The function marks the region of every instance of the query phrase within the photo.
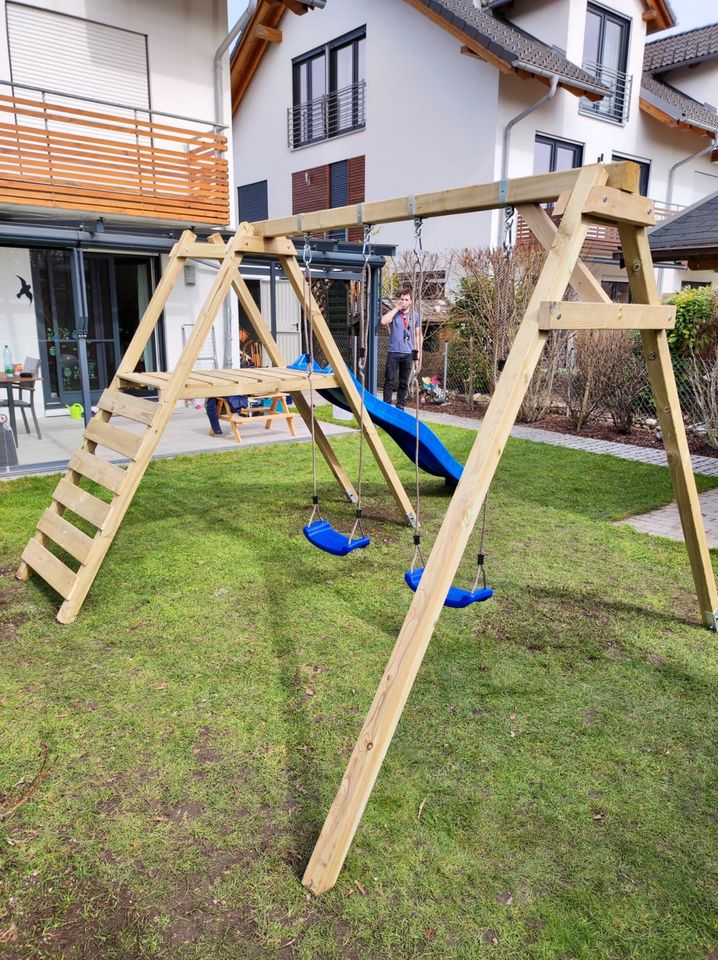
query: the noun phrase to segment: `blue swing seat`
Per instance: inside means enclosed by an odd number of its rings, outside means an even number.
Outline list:
[[[444,606],[456,608],[462,608],[477,602],[481,602],[487,600],[493,596],[493,590],[490,588],[483,588],[475,590],[469,590],[457,587],[452,585],[449,590],[444,602]],[[417,568],[412,571],[405,572],[405,580],[410,589],[415,592],[419,584],[425,568]]]
[[[346,536],[335,530],[327,520],[317,520],[303,527],[303,532],[308,541],[321,550],[337,556],[344,556],[357,549],[367,547],[370,543],[370,539],[365,536],[351,540]]]

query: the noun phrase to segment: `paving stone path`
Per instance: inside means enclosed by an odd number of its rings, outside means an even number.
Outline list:
[[[510,434],[517,438],[626,459],[658,466],[667,466],[667,457],[663,450],[557,433],[521,425],[515,425]],[[641,532],[682,541],[683,536],[676,504],[672,503],[666,507],[641,515],[631,517],[622,522]],[[709,548],[718,548],[718,488],[701,494],[699,497]],[[481,422],[478,418],[470,419],[426,410],[422,415],[423,420],[477,430]],[[718,458],[691,456],[694,474],[718,477]]]

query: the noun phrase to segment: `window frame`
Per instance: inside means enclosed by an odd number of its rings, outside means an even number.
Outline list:
[[[584,97],[579,102],[580,113],[623,125],[628,121],[631,91],[631,80],[628,70],[632,23],[632,19],[610,8],[590,1],[586,4],[586,17],[590,14],[600,17],[598,45],[598,58],[595,62],[598,67],[596,78],[606,83],[601,77],[601,72],[606,66],[603,59],[605,50],[606,32],[606,25],[609,21],[621,27],[621,46],[619,58],[620,66],[618,71],[624,78],[624,87],[621,92],[616,86],[613,94],[608,100],[613,104],[611,109],[606,108],[606,98],[593,102]],[[582,63],[586,70],[585,33]]]
[[[535,132],[534,145],[541,143],[551,146],[551,153],[550,170],[546,172],[556,172],[556,148],[560,146],[571,150],[579,158],[579,162],[570,169],[580,168],[583,165],[585,144],[578,141],[573,141],[543,133]],[[534,152],[534,168],[535,166],[535,150]]]
[[[360,42],[366,42],[367,31],[365,24],[295,57],[292,61],[292,106],[296,112],[290,124],[290,148],[295,149],[361,130],[365,128],[365,103],[358,88],[359,83],[367,78],[360,78]],[[341,108],[337,106],[337,94],[346,87],[337,88],[338,76],[337,58],[339,51],[348,47],[352,48],[352,81],[349,89],[354,89],[351,98],[351,124],[340,126]],[[315,98],[312,88],[312,69],[308,68],[307,85],[307,100],[301,100],[301,73],[312,61],[324,59],[324,93]],[[318,113],[312,108],[305,115],[298,109],[320,100],[324,100]],[[317,126],[321,127],[320,132],[315,131]]]

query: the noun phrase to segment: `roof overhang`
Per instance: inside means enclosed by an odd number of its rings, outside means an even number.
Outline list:
[[[559,85],[576,96],[589,98],[594,101],[599,100],[606,96],[610,91],[598,84],[581,83],[576,77],[569,78],[521,61],[517,59],[510,61],[499,56],[497,52],[464,31],[454,22],[441,15],[438,11],[421,0],[403,0],[409,5],[421,13],[461,42],[461,51],[474,56],[491,64],[502,73],[512,73],[525,78],[536,78],[548,86],[553,76],[557,75]]]
[[[718,135],[718,113],[714,123],[704,122],[683,112],[678,104],[671,103],[655,92],[647,89],[646,85],[642,83],[639,102],[640,109],[648,115],[668,126],[686,130],[702,136],[709,136],[715,139]]]
[[[675,16],[667,0],[643,0],[644,8],[643,19],[647,24],[647,29],[649,33],[655,32],[676,26]],[[514,0],[490,0],[485,5],[488,9],[497,10],[513,5]]]
[[[647,24],[647,32],[652,33],[667,29],[676,26],[676,20],[668,0],[642,0],[646,9],[643,14],[643,19]]]

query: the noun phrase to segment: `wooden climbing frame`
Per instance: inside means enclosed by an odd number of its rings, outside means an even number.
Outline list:
[[[74,619],[118,527],[177,400],[189,397],[280,391],[291,392],[306,422],[313,414],[300,392],[308,387],[307,375],[287,369],[237,269],[244,253],[276,255],[301,303],[304,293],[291,235],[514,206],[548,253],[503,370],[336,795],[306,869],[302,883],[317,895],[335,884],[395,730],[535,368],[552,329],[631,329],[640,331],[703,623],[715,630],[718,600],[666,336],[674,321],[674,309],[660,305],[645,228],[655,222],[651,201],[638,194],[638,167],[628,161],[351,206],[241,226],[230,242],[198,243],[190,232],[182,237],[113,382],[100,400],[100,413],[86,428],[84,438],[24,554],[17,576],[26,580],[34,570],[66,598],[57,617],[64,623]],[[168,374],[133,372],[187,256],[222,260],[219,272],[175,370]],[[222,300],[232,286],[275,368],[267,371],[191,371]],[[633,299],[632,305],[614,305],[579,256],[589,227],[596,222],[618,226]],[[335,372],[323,385],[339,384],[358,419],[360,400],[322,315],[312,300],[315,335]],[[409,502],[368,417],[364,417],[365,435],[406,520],[414,522]],[[351,500],[357,496],[317,424],[317,441],[338,482]],[[131,457],[126,471],[93,455],[98,443]],[[81,489],[80,477],[89,477],[115,494],[109,505]],[[143,438],[108,423],[117,414],[147,425]],[[123,390],[146,385],[159,389],[159,405],[128,396]],[[75,573],[45,548],[49,538],[80,562]],[[66,508],[98,527],[93,540],[64,518]],[[562,218],[557,228],[540,204],[554,202]],[[562,301],[569,283],[584,303]]]

